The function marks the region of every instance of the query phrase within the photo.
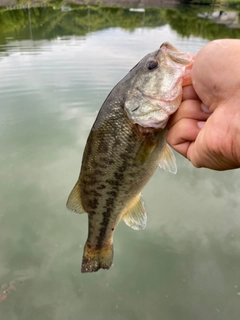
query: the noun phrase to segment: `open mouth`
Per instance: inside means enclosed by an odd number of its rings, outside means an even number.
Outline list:
[[[171,60],[175,62],[187,66],[185,65],[190,65],[193,61],[193,59],[191,55],[190,54],[179,51],[179,50],[170,44],[166,42],[161,45],[160,48]]]

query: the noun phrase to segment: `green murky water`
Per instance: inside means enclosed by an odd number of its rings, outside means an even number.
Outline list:
[[[197,17],[202,8],[164,9],[148,9],[143,13],[130,13],[128,9],[92,8],[74,6],[70,12],[49,6],[44,8],[13,10],[9,11],[4,8],[0,11],[0,201],[0,320],[69,320],[84,319],[149,320],[153,319],[168,320],[240,320],[240,171],[218,172],[193,168],[188,161],[177,155],[178,171],[177,176],[158,170],[143,192],[148,216],[147,230],[136,232],[121,222],[115,233],[114,243],[115,253],[113,267],[108,271],[101,270],[94,274],[80,274],[80,265],[83,247],[87,236],[87,215],[78,215],[68,212],[65,207],[66,199],[78,176],[83,149],[91,126],[102,103],[111,89],[146,53],[156,50],[162,42],[169,41],[181,50],[195,53],[211,39],[226,37],[240,38],[239,26]]]

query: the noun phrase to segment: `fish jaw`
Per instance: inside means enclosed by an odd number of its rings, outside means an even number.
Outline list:
[[[141,65],[142,74],[138,76],[138,78],[133,81],[136,85],[129,89],[126,99],[124,108],[130,120],[134,123],[144,127],[151,127],[157,129],[163,128],[165,127],[170,116],[172,114],[177,110],[180,105],[182,97],[182,87],[187,78],[188,83],[189,82],[190,76],[190,71],[193,61],[191,54],[181,52],[173,46],[168,43],[165,43],[161,45],[159,50],[150,54],[143,59]],[[152,66],[156,65],[156,68],[152,68]]]
[[[169,43],[168,42],[164,42],[160,47],[161,50],[174,62],[183,66],[185,66],[189,67],[193,62],[193,57],[188,53],[179,51],[179,50]]]
[[[125,109],[128,116],[134,124],[137,124],[145,128],[163,129],[166,125],[171,114],[175,112],[178,108],[181,102],[182,94],[182,90],[181,86],[177,86],[177,90],[171,98],[167,100],[158,100],[153,98],[149,96],[144,95],[140,90],[135,94],[133,98],[126,101],[125,105]],[[139,101],[141,101],[141,107],[139,107]]]

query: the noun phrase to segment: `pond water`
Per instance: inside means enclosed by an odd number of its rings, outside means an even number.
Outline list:
[[[126,9],[114,8],[72,7],[72,11],[62,11],[57,7],[49,7],[8,11],[4,7],[0,13],[0,93],[1,97],[0,110],[0,204],[0,320],[54,320],[99,319],[143,320],[147,319],[176,320],[208,319],[215,320],[240,320],[240,171],[216,172],[205,169],[196,169],[185,159],[177,155],[178,172],[176,176],[159,169],[143,191],[143,195],[148,215],[148,225],[144,231],[134,231],[121,222],[114,234],[114,263],[110,270],[89,274],[81,274],[80,265],[83,248],[87,235],[87,215],[78,215],[67,211],[65,204],[69,193],[78,177],[83,149],[89,132],[100,106],[111,89],[144,55],[157,49],[162,42],[168,41],[181,50],[194,54],[210,40],[223,37],[240,38],[240,29],[197,17],[198,13],[209,8],[146,9],[145,13],[130,12]]]

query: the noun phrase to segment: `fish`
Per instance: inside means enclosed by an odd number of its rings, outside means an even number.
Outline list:
[[[147,55],[137,63],[121,81],[110,92],[100,109],[87,140],[82,159],[80,174],[78,180],[70,194],[67,201],[67,208],[75,213],[88,213],[88,236],[84,248],[81,269],[81,273],[95,272],[101,269],[110,269],[113,259],[113,234],[121,219],[130,227],[135,230],[141,230],[146,227],[147,217],[141,194],[142,190],[158,167],[173,173],[177,171],[175,156],[166,142],[166,125],[171,114],[175,112],[181,103],[183,79],[187,77],[188,71],[193,61],[192,55],[180,51],[167,42],[161,45],[159,49]]]

